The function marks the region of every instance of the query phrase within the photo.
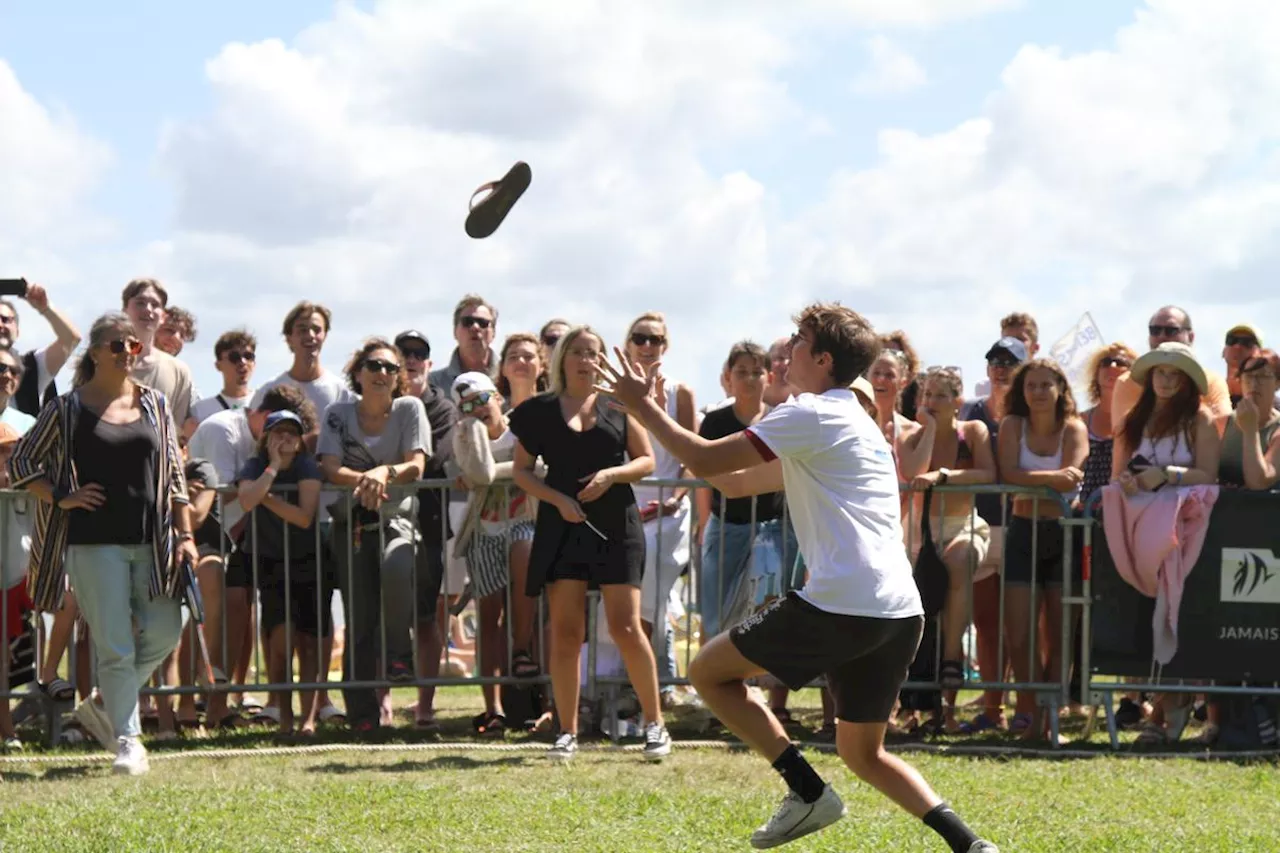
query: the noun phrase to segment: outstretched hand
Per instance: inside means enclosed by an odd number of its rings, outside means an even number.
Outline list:
[[[661,363],[656,363],[647,370],[637,362],[628,359],[620,348],[614,347],[618,360],[618,368],[605,359],[598,361],[595,366],[598,379],[594,387],[596,391],[613,397],[625,408],[634,412],[642,405],[646,397],[653,396],[662,380],[658,371]]]

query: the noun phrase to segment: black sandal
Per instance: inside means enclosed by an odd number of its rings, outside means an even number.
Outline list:
[[[497,737],[503,737],[507,728],[505,716],[497,714],[481,713],[472,719],[473,728],[478,735]]]
[[[531,168],[522,161],[516,163],[501,180],[484,184],[473,193],[471,208],[465,223],[466,234],[475,239],[483,239],[494,233],[502,222],[514,204],[528,188],[531,182]],[[475,197],[486,191],[490,192],[476,204]]]
[[[535,678],[541,675],[541,670],[539,665],[531,656],[528,652],[522,651],[513,654],[512,659],[511,673],[513,677],[525,679],[528,678]]]
[[[956,690],[962,688],[965,682],[965,672],[962,662],[954,660],[941,660],[939,671],[939,683],[942,688],[948,690]]]

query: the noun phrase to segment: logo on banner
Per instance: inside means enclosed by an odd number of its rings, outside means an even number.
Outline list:
[[[1280,561],[1270,549],[1223,548],[1221,557],[1220,598],[1221,602],[1280,604]]]
[[[1104,346],[1102,335],[1090,313],[1086,312],[1072,329],[1052,344],[1049,350],[1049,357],[1057,361],[1065,373],[1077,401],[1088,400],[1088,389],[1093,377],[1087,375],[1087,365],[1091,356]]]

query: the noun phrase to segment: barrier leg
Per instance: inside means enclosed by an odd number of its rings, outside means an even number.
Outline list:
[[[1103,692],[1104,704],[1104,709],[1107,726],[1110,745],[1113,750],[1119,750],[1118,728],[1115,717],[1114,696],[1111,692]]]

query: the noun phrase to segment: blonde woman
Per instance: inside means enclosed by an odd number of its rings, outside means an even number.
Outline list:
[[[567,762],[577,753],[580,654],[586,628],[585,603],[589,588],[601,591],[610,635],[620,652],[646,719],[644,756],[656,761],[670,753],[671,740],[663,721],[654,655],[642,628],[640,593],[645,557],[643,527],[631,484],[653,473],[653,457],[646,431],[595,391],[596,367],[604,355],[604,340],[587,326],[570,329],[556,347],[550,371],[551,391],[527,401],[510,414],[509,426],[516,437],[513,474],[516,485],[539,501],[526,593],[533,597],[546,590],[550,609],[550,677],[562,730],[547,758]],[[547,466],[545,481],[534,474],[539,457]]]

